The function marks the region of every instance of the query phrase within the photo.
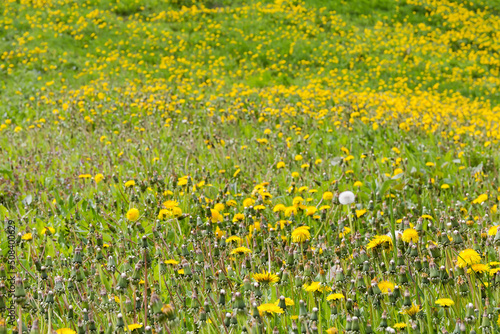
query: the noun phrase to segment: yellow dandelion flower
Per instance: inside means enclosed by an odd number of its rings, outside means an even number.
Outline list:
[[[307,226],[302,226],[293,230],[292,235],[292,241],[296,243],[302,243],[310,239],[311,235],[310,237],[309,227]]]
[[[269,272],[264,272],[262,273],[257,273],[252,276],[256,281],[260,283],[272,285],[278,282],[279,281],[279,277],[276,275]]]
[[[417,242],[419,238],[418,233],[415,229],[411,228],[409,228],[405,230],[402,235],[402,240],[407,243],[411,242],[412,240],[415,244]]]
[[[273,303],[267,303],[259,306],[258,307],[259,312],[261,316],[266,315],[280,314],[284,313],[283,309]]]
[[[449,307],[454,305],[455,304],[454,301],[448,298],[441,298],[437,300],[436,299],[435,304],[436,304],[442,307]]]
[[[392,250],[393,244],[392,238],[386,235],[377,235],[369,242],[366,248],[369,249],[377,249],[379,248]]]
[[[478,263],[481,261],[481,257],[475,250],[471,249],[466,249],[462,251],[458,255],[457,259],[457,263],[460,268],[464,268],[464,267],[473,265]]]
[[[334,293],[327,296],[327,301],[331,301],[331,300],[335,301],[338,300],[343,299],[346,297],[341,293]]]
[[[478,263],[476,264],[472,264],[468,270],[467,269],[467,273],[472,273],[472,271],[482,274],[482,273],[489,272],[490,268],[489,265],[485,264]]]
[[[131,187],[135,186],[135,182],[134,180],[130,180],[125,183],[125,187]]]
[[[126,214],[126,218],[130,221],[136,221],[139,217],[139,210],[135,208],[133,208],[129,210],[128,211]]]
[[[57,329],[56,332],[58,334],[76,334],[76,331],[73,330],[69,328],[59,328],[61,329]]]
[[[232,255],[238,254],[236,255],[245,254],[251,253],[253,252],[249,249],[245,247],[239,247],[234,249],[229,253]]]
[[[395,285],[392,283],[388,281],[383,280],[377,284],[379,288],[383,294],[386,294],[390,291],[388,290],[394,291]]]

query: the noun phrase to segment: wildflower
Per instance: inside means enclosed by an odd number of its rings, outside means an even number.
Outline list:
[[[244,220],[245,218],[244,214],[238,213],[236,214],[235,214],[232,221],[235,222],[239,222]]]
[[[339,331],[336,327],[332,327],[328,329],[327,328],[326,333],[329,334],[338,334],[339,332]]]
[[[286,208],[284,204],[278,204],[274,206],[273,211],[274,212],[283,212],[287,209]]]
[[[211,222],[214,223],[218,222],[222,222],[223,218],[223,217],[219,212],[219,211],[214,209],[210,209],[211,213]]]
[[[369,242],[366,248],[369,249],[376,249],[380,248],[387,249],[391,250],[393,246],[393,242],[391,237],[386,235],[377,235]]]
[[[97,184],[103,180],[104,178],[103,174],[99,173],[100,174],[96,174],[94,178],[94,179],[96,183]]]
[[[285,163],[282,161],[281,161],[277,163],[277,169],[283,168],[285,167]]]
[[[331,300],[335,301],[338,300],[343,299],[346,297],[341,293],[334,293],[327,296],[327,301],[331,301]]]
[[[500,225],[495,225],[491,227],[490,227],[488,231],[488,235],[491,236],[495,236]]]
[[[409,315],[410,317],[414,317],[416,314],[422,310],[420,306],[412,304],[412,306],[403,310],[399,313]]]
[[[333,193],[331,192],[324,192],[322,196],[323,200],[328,201],[332,200],[333,198]]]
[[[47,232],[48,230],[49,234],[53,234],[55,233],[55,229],[52,227],[44,227],[41,231],[40,233],[43,235],[45,235]]]
[[[261,273],[253,274],[253,276],[252,276],[257,282],[272,285],[278,282],[279,281],[279,277],[276,275],[268,272],[265,272]]]
[[[245,208],[253,206],[255,204],[255,200],[254,200],[251,198],[247,198],[243,201],[243,205]]]
[[[69,328],[61,328],[55,331],[57,332],[55,333],[60,334],[75,334],[77,333],[73,330]]]
[[[285,305],[288,306],[294,306],[295,304],[293,300],[289,298],[285,298]],[[280,301],[279,299],[273,304],[278,305]]]
[[[418,233],[415,229],[411,228],[409,228],[405,230],[402,235],[402,240],[407,243],[411,242],[412,240],[415,244],[418,240],[419,236],[418,237]]]
[[[356,217],[359,218],[363,216],[367,211],[366,209],[360,209],[362,210],[358,210],[354,211],[356,212]]]
[[[310,216],[314,215],[317,211],[317,208],[313,206],[308,206],[306,209],[306,216]]]
[[[91,178],[91,175],[89,174],[83,174],[79,175],[79,178],[82,179],[87,179]]]
[[[467,271],[467,273],[471,273],[473,271],[481,274],[485,272],[488,272],[490,269],[489,265],[478,263],[476,264],[472,264],[470,268]]]
[[[350,191],[345,191],[339,194],[339,202],[344,205],[346,205],[354,203],[355,199],[355,194]]]
[[[163,206],[167,209],[171,209],[175,207],[178,207],[179,205],[180,204],[176,201],[170,200],[166,200],[168,201],[163,202]]]
[[[406,323],[397,323],[392,326],[397,329],[402,329],[407,327]]]
[[[488,195],[486,194],[481,194],[481,195],[477,197],[477,198],[472,201],[472,204],[481,204],[487,200],[488,199]]]
[[[328,286],[324,285],[320,282],[313,282],[309,285],[305,284],[304,287],[305,290],[309,292],[329,292],[333,290]]]
[[[464,267],[479,263],[481,261],[481,257],[475,250],[471,249],[466,249],[462,251],[458,255],[457,259],[457,263],[460,268],[464,268]]]
[[[234,241],[239,242],[237,243],[241,243],[242,241],[242,239],[237,236],[232,236],[226,239],[226,243],[230,243]]]
[[[292,241],[298,243],[302,243],[310,239],[310,235],[309,228],[308,226],[302,226],[293,230],[292,235]]]
[[[394,291],[394,289],[395,285],[393,283],[383,280],[385,281],[382,281],[377,284],[379,288],[383,294],[386,294],[390,291],[388,290]]]
[[[448,307],[453,306],[455,304],[454,301],[448,298],[441,298],[437,300],[436,299],[435,304],[436,304],[440,306],[445,308]]]
[[[239,247],[234,249],[229,253],[232,255],[238,254],[238,255],[242,254],[246,254],[251,253],[253,252],[249,249],[245,247]]]
[[[24,234],[21,238],[23,240],[27,241],[32,240],[32,233],[28,233]]]
[[[296,160],[294,161],[299,161],[303,160],[303,157],[300,155],[296,155],[294,159]]]
[[[362,182],[358,181],[356,181],[353,186],[355,187],[359,187],[358,188],[362,186],[364,184]]]
[[[127,187],[127,188],[135,186],[135,182],[134,180],[130,180],[125,183],[125,187]]]
[[[261,316],[266,315],[280,314],[284,313],[283,309],[273,303],[267,303],[259,306],[258,307],[259,313]]]
[[[294,216],[297,215],[297,211],[298,212],[296,207],[294,206],[289,206],[291,207],[286,207],[285,211],[285,215],[286,217],[290,217],[293,213]]]
[[[180,263],[174,259],[168,259],[170,260],[165,260],[164,262],[165,264],[176,265]]]
[[[129,331],[130,331],[141,328],[144,326],[140,324],[132,324],[127,326]]]
[[[139,210],[135,208],[133,208],[129,210],[128,211],[126,214],[126,218],[130,221],[136,221],[139,217]]]

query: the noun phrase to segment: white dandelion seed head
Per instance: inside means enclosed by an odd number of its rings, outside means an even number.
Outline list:
[[[339,194],[339,202],[344,205],[346,205],[354,203],[355,199],[355,195],[353,192],[349,191],[345,191]]]

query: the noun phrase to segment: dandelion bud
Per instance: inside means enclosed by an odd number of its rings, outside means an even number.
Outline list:
[[[219,294],[219,298],[218,305],[223,306],[224,306],[226,302],[225,295],[226,293],[224,289],[221,289]]]

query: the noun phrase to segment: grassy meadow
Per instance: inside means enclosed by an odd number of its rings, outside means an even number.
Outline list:
[[[500,2],[493,0],[274,0],[3,0],[0,4],[0,218],[4,224],[0,238],[0,333],[65,334],[110,333],[249,333],[253,334],[298,333],[412,333],[500,333],[500,176]]]

